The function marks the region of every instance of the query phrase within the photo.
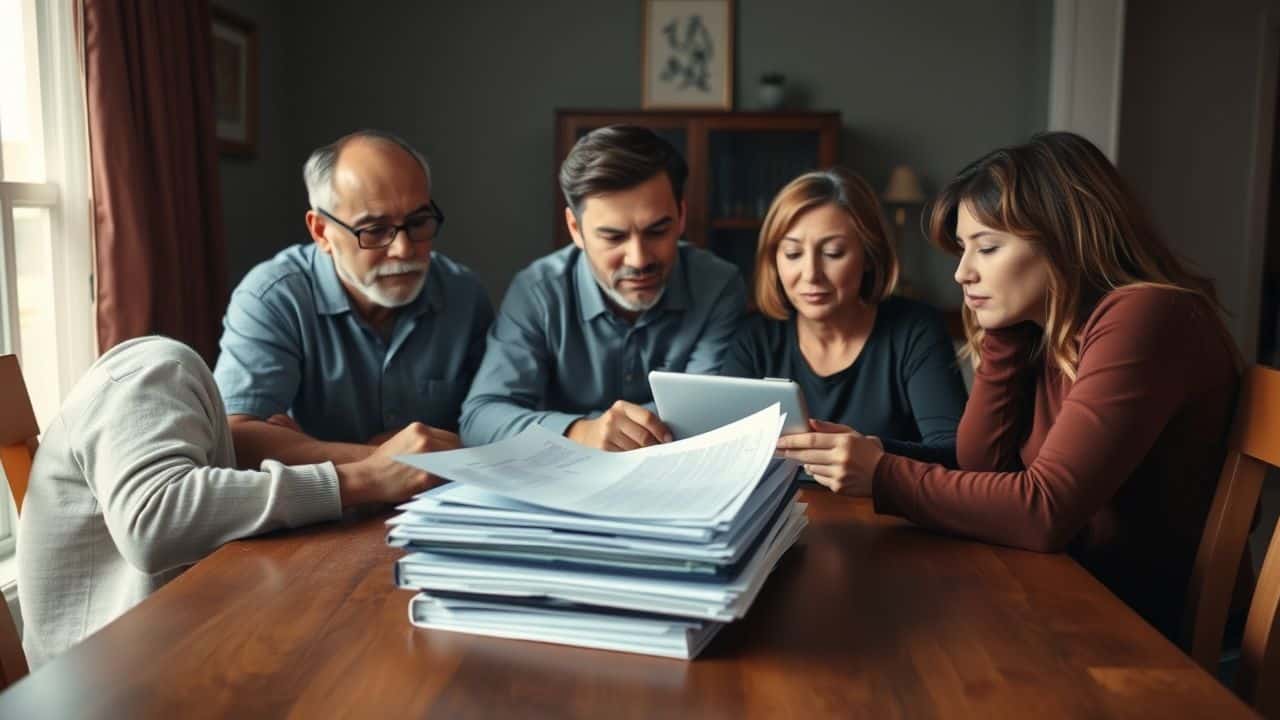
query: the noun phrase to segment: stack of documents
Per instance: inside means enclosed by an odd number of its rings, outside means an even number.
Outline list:
[[[783,420],[776,406],[695,438],[624,453],[609,453],[587,448],[535,425],[509,440],[478,448],[398,458],[452,482],[419,495],[390,520],[389,543],[409,551],[395,566],[398,586],[421,591],[410,603],[410,621],[423,627],[685,658],[694,657],[724,623],[743,617],[775,564],[805,526],[804,506],[794,501],[795,464],[771,458]]]

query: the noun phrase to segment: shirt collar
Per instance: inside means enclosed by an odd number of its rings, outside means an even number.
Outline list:
[[[437,315],[443,313],[446,307],[446,296],[443,285],[444,279],[444,274],[434,251],[432,251],[430,264],[428,269],[426,283],[421,293],[408,307],[414,316],[418,316],[430,311]]]
[[[585,251],[578,249],[576,253],[576,267],[574,271],[579,308],[584,322],[590,321],[602,314],[612,312],[605,298],[604,293],[597,283]],[[689,280],[683,260],[685,246],[682,242],[675,256],[675,264],[667,280],[666,288],[657,305],[642,315],[641,318],[668,311],[683,311],[688,308],[690,295]]]
[[[317,312],[323,315],[335,315],[351,311],[352,307],[349,295],[339,279],[333,257],[316,247],[314,253],[313,267],[317,290]],[[442,286],[443,276],[433,251],[426,283],[422,291],[414,301],[400,309],[410,316],[417,317],[429,311],[439,314],[443,312],[446,306],[445,294]]]
[[[691,295],[690,283],[691,279],[685,271],[686,264],[684,258],[686,246],[682,243],[678,246],[675,258],[675,264],[668,279],[665,293],[658,307],[668,311],[685,311],[689,306],[689,299]]]
[[[349,311],[351,307],[349,298],[338,276],[332,256],[328,253],[324,252],[317,246],[313,246],[313,275],[316,280],[316,289],[317,311],[324,315],[334,315]]]
[[[584,322],[592,320],[602,314],[610,311],[601,289],[598,285],[585,252],[579,249],[575,253],[576,257],[575,280],[579,308]]]

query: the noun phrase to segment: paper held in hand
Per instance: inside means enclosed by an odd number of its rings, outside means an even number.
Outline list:
[[[474,486],[521,502],[566,512],[602,517],[707,522],[733,519],[752,488],[761,479],[772,457],[785,418],[776,405],[702,435],[624,453],[612,453],[585,447],[536,425],[514,437],[489,445],[447,452],[402,456],[395,459],[448,480]]]

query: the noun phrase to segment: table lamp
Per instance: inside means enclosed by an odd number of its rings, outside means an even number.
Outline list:
[[[899,251],[899,257],[901,261],[901,246],[905,237],[906,210],[908,206],[920,205],[926,200],[919,178],[909,165],[903,164],[895,167],[891,172],[887,186],[882,196],[883,203],[894,209],[895,231],[894,242]],[[901,268],[897,292],[903,295],[912,295],[912,289],[905,272],[905,267]]]

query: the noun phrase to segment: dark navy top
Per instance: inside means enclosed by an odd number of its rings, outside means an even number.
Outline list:
[[[956,467],[956,430],[968,396],[957,362],[954,346],[936,309],[924,303],[893,296],[880,304],[873,327],[862,351],[851,365],[825,378],[814,372],[800,351],[794,315],[783,322],[757,315],[748,320],[725,360],[723,374],[744,377],[771,377],[792,379],[801,387],[812,418],[848,425],[863,434],[879,437],[888,453]]]

